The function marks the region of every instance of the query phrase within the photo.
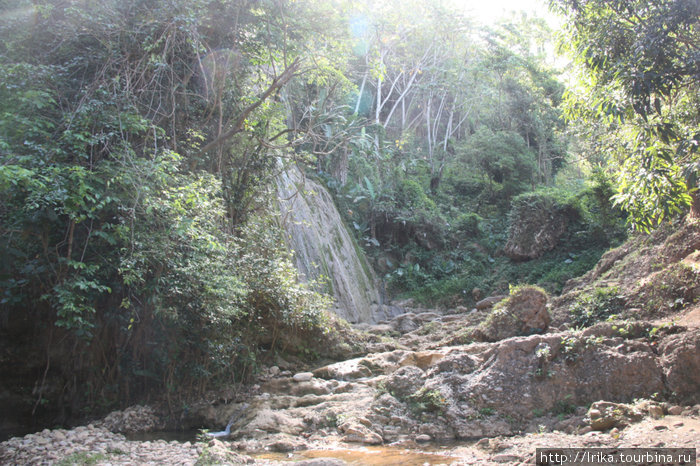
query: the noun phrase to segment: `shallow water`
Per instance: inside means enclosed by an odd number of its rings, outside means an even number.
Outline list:
[[[304,450],[291,453],[277,453],[273,452],[255,453],[247,453],[256,458],[277,461],[298,461],[319,458],[335,458],[340,459],[351,465],[390,465],[413,466],[451,464],[459,458],[445,453],[453,445],[441,447],[425,445],[418,449],[411,449],[403,447],[377,446],[361,447],[349,449],[321,450]],[[133,441],[158,441],[197,442],[200,431],[193,431],[161,431],[126,434],[127,439]]]
[[[351,465],[392,465],[413,466],[449,464],[458,460],[458,458],[440,453],[418,450],[414,450],[398,447],[364,447],[356,449],[332,450],[306,450],[288,454],[280,453],[267,453],[253,456],[260,459],[280,461],[297,461],[318,458],[336,458],[344,461]]]

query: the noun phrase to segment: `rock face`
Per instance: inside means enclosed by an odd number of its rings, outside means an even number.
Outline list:
[[[568,212],[555,204],[553,199],[538,195],[533,195],[522,199],[511,209],[509,236],[504,249],[505,255],[513,260],[520,261],[534,259],[541,256],[545,252],[554,248],[562,235],[566,232],[568,221]]]
[[[328,288],[324,290],[334,297],[337,305],[336,313],[350,322],[361,322],[374,323],[390,316],[384,312],[391,312],[391,308],[382,306],[380,295],[373,272],[362,252],[350,235],[342,221],[330,194],[323,186],[309,179],[303,179],[298,169],[293,168],[281,173],[277,183],[278,195],[282,226],[286,232],[288,245],[294,252],[295,263],[301,275],[308,281],[315,281],[327,276]]]
[[[664,389],[662,370],[659,360],[648,345],[627,344],[621,338],[604,340],[595,345],[586,345],[585,341],[568,341],[565,333],[512,338],[499,343],[472,345],[453,350],[428,373],[426,385],[441,392],[447,401],[444,414],[455,437],[475,437],[494,434],[504,435],[512,433],[518,422],[533,417],[537,413],[555,412],[564,405],[578,406],[598,400],[628,401],[636,397],[649,396]],[[513,422],[503,422],[499,414],[508,415]]]
[[[425,375],[424,371],[417,367],[412,365],[402,367],[389,376],[386,381],[385,384],[386,389],[394,396],[400,399],[405,399],[419,390],[423,386],[425,379]]]
[[[669,391],[677,394],[684,401],[696,403],[700,402],[700,358],[700,328],[683,334],[669,336],[660,347],[662,357],[661,362],[668,386]]]
[[[547,294],[539,288],[527,286],[515,291],[509,297],[498,304],[476,332],[479,339],[487,341],[496,341],[515,336],[519,336],[545,332],[551,322],[551,318],[547,310]]]
[[[52,464],[65,458],[76,461],[102,457],[100,464],[241,464],[254,461],[234,450],[289,452],[340,442],[375,445],[397,442],[407,445],[425,441],[488,437],[475,446],[490,452],[490,461],[521,462],[503,443],[512,441],[493,437],[517,435],[520,431],[535,431],[543,418],[553,419],[552,428],[582,434],[585,446],[601,446],[599,432],[614,429],[603,438],[616,439],[622,429],[645,418],[654,419],[654,430],[675,428],[677,421],[664,422],[664,414],[683,413],[687,408],[646,400],[625,403],[657,394],[670,393],[684,401],[700,394],[700,381],[695,377],[700,331],[677,327],[673,333],[656,332],[655,341],[633,327],[622,336],[614,323],[601,323],[580,332],[567,331],[417,351],[401,349],[372,354],[318,368],[311,374],[271,371],[257,382],[245,402],[209,401],[197,416],[208,426],[219,428],[231,422],[231,441],[195,445],[161,442],[132,442],[99,426],[44,432],[0,443],[0,464]],[[140,425],[150,425],[151,412],[148,408],[137,407],[109,415],[99,424],[122,430],[132,417]],[[557,414],[576,413],[573,418],[557,421]],[[688,443],[697,439],[696,430],[688,430]],[[639,322],[639,329],[648,328],[649,323]],[[526,446],[531,452],[533,439]],[[697,415],[700,405],[691,410]]]

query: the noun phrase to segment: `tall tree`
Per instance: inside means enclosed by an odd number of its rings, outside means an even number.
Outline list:
[[[600,120],[605,122],[608,130],[604,133],[598,132],[603,138],[615,138],[618,143],[612,149],[620,182],[617,200],[630,214],[633,227],[647,230],[666,218],[677,214],[690,205],[692,215],[700,216],[700,198],[697,194],[698,181],[700,130],[700,4],[695,0],[660,0],[652,2],[641,0],[551,0],[552,6],[566,15],[571,49],[587,73],[581,83],[581,92],[570,94],[570,116],[588,121]]]

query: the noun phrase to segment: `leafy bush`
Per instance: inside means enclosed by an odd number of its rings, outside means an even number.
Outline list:
[[[617,313],[623,309],[624,303],[624,297],[620,295],[620,291],[618,287],[613,286],[609,287],[603,287],[594,289],[591,293],[581,296],[575,301],[570,310],[572,318],[572,323],[577,327],[588,327]]]
[[[454,221],[453,228],[458,234],[464,235],[470,237],[478,237],[482,233],[481,226],[483,219],[477,214],[473,212],[468,212],[459,215]]]
[[[395,201],[398,208],[402,210],[413,211],[420,209],[427,210],[432,210],[436,208],[434,201],[428,198],[428,197],[419,183],[415,180],[403,178],[399,183],[396,189],[396,197]]]
[[[440,412],[446,407],[446,400],[442,394],[438,389],[428,389],[427,387],[423,387],[408,397],[406,400],[414,414],[421,414],[427,412]]]
[[[626,234],[626,216],[620,208],[614,205],[612,199],[615,193],[613,181],[602,169],[594,169],[591,175],[589,185],[580,196],[581,211],[587,226],[588,234],[593,237],[599,238],[601,243],[607,246],[616,244],[624,239]]]

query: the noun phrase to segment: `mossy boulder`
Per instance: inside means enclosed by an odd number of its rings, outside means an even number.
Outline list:
[[[529,335],[539,333],[544,333],[552,320],[547,309],[547,295],[545,291],[535,286],[523,286],[512,291],[509,297],[497,304],[489,315],[475,331],[475,335],[478,339],[486,341],[496,341],[515,336]]]
[[[503,251],[506,256],[513,260],[520,261],[535,259],[541,256],[544,252],[554,249],[562,236],[564,236],[571,219],[577,216],[575,209],[560,203],[553,197],[540,193],[530,193],[516,197],[513,201],[509,215],[509,236]]]

